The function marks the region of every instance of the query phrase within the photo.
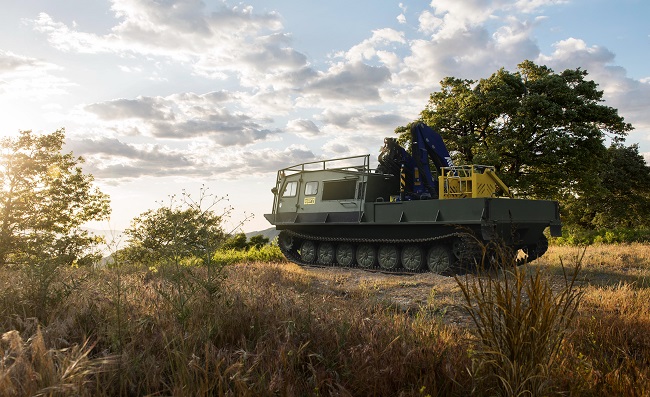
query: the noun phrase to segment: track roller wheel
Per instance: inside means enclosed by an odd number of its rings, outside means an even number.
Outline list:
[[[355,255],[355,250],[353,245],[348,243],[341,243],[336,248],[336,261],[340,266],[344,267],[348,267],[354,265]]]
[[[399,267],[400,261],[399,248],[394,244],[384,244],[379,247],[378,252],[378,262],[380,267],[385,270],[393,270]]]
[[[456,259],[451,249],[447,245],[439,244],[434,244],[429,250],[427,256],[427,264],[430,271],[434,273],[445,275],[453,274],[454,266]]]
[[[329,242],[323,242],[319,244],[317,251],[317,263],[324,265],[330,265],[334,263],[335,252],[335,248],[333,244]]]
[[[358,265],[363,268],[371,268],[376,266],[377,260],[377,252],[374,246],[370,244],[360,244],[356,251],[356,260]]]
[[[463,239],[461,238],[455,238],[452,240],[451,247],[451,252],[454,256],[454,257],[459,259],[463,256],[464,248],[463,243]]]
[[[405,269],[409,271],[416,272],[422,269],[424,261],[424,257],[423,250],[419,246],[414,244],[411,244],[404,247],[401,252],[401,259],[402,265]]]
[[[281,231],[278,237],[278,244],[279,246],[282,251],[287,252],[294,248],[294,237],[285,231]]]
[[[306,263],[310,263],[310,264],[314,262],[316,258],[316,243],[310,240],[306,240],[301,243],[300,254],[301,260]]]

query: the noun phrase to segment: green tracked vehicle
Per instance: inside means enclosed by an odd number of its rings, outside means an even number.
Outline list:
[[[286,258],[300,265],[355,267],[398,273],[428,271],[443,274],[457,274],[473,270],[477,264],[483,264],[490,247],[499,247],[499,256],[506,252],[514,258],[521,250],[526,261],[532,261],[544,254],[549,245],[543,231],[549,226],[552,237],[562,235],[558,203],[554,201],[515,199],[490,166],[454,166],[441,137],[424,124],[416,124],[411,130],[411,146],[408,152],[392,138],[386,138],[379,159],[379,166],[372,170],[369,155],[350,157],[299,164],[278,170],[272,212],[263,216],[280,231],[278,243]]]

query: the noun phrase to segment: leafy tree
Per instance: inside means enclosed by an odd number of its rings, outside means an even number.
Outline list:
[[[79,228],[88,221],[106,219],[110,213],[109,197],[93,186],[93,176],[82,172],[83,158],[61,153],[66,131],[62,129],[46,135],[36,135],[29,131],[21,131],[17,138],[5,138],[0,143],[0,179],[2,186],[0,193],[0,265],[11,263],[33,263],[46,261],[67,264],[92,259],[89,250],[102,240]]]
[[[262,235],[257,235],[251,236],[248,241],[245,233],[241,232],[231,236],[225,241],[221,248],[227,250],[232,249],[241,251],[246,250],[253,248],[260,248],[266,244],[268,244],[270,240]]]
[[[207,188],[202,188],[197,201],[184,191],[180,200],[171,195],[169,203],[155,210],[150,210],[133,219],[130,228],[124,232],[128,237],[128,246],[115,254],[118,261],[125,260],[148,265],[156,271],[160,270],[161,280],[154,288],[170,307],[181,327],[185,332],[191,313],[192,302],[207,298],[210,302],[220,294],[222,282],[225,278],[222,264],[212,261],[212,256],[225,238],[222,226],[223,218],[231,211],[230,207],[220,214],[215,212],[216,205],[226,198],[207,194]],[[196,270],[195,264],[205,265],[206,272]]]
[[[245,250],[249,248],[246,235],[242,232],[229,237],[225,242],[221,248],[228,250],[232,249],[237,250]]]
[[[603,141],[608,137],[619,143],[632,128],[619,116],[616,109],[602,105],[603,92],[598,90],[595,82],[586,79],[587,72],[579,68],[558,73],[545,66],[540,66],[525,60],[514,73],[501,69],[488,78],[477,81],[447,77],[441,83],[441,90],[431,94],[429,102],[421,114],[422,120],[441,133],[450,150],[455,152],[456,162],[494,165],[502,178],[517,195],[525,197],[564,199],[592,194],[594,186],[599,186],[598,175],[595,171],[600,160],[608,154]]]
[[[604,157],[596,161],[598,185],[592,189],[593,194],[577,197],[571,197],[566,201],[567,215],[565,222],[587,228],[630,228],[647,227],[650,223],[650,168],[639,151],[638,145],[624,146],[620,144],[613,144],[607,150]]]
[[[192,201],[190,196],[184,193],[180,202],[173,195],[170,199],[170,203],[155,210],[148,210],[132,220],[131,225],[125,232],[128,237],[128,244],[123,253],[127,259],[147,263],[156,262],[162,259],[172,259],[176,260],[193,256],[203,258],[209,258],[216,249],[222,244],[226,237],[222,227],[222,223],[229,210],[219,214],[215,212],[214,207],[224,198],[217,198],[206,194],[203,189],[198,202]],[[206,199],[213,199],[208,206],[203,203]]]
[[[258,249],[267,244],[270,242],[269,238],[262,235],[255,235],[250,237],[249,241],[249,245],[254,248],[258,248]]]

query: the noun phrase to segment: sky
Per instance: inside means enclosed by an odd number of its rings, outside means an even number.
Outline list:
[[[242,219],[253,216],[242,228],[248,232],[270,227],[262,215],[271,211],[277,169],[308,161],[367,154],[375,160],[385,136],[391,136],[395,128],[415,120],[445,76],[473,79],[487,78],[501,67],[514,72],[520,62],[528,59],[559,72],[582,67],[604,92],[605,104],[615,108],[634,128],[625,143],[636,144],[650,163],[650,3],[646,0],[450,0],[416,1],[356,0],[302,1],[94,0],[0,0],[0,137],[17,136],[21,129],[46,134],[65,127],[66,150],[85,158],[84,171],[95,176],[95,184],[111,197],[111,220],[90,225],[96,229],[124,230],[135,216],[169,202],[169,197],[185,191],[197,197],[202,186],[217,197],[226,196],[234,210],[225,227],[234,229]]]

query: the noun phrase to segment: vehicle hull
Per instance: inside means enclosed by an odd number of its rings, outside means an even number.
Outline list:
[[[403,240],[434,238],[459,231],[470,231],[485,242],[498,239],[510,244],[520,247],[536,243],[545,229],[550,226],[551,235],[561,235],[561,224],[559,218],[559,210],[556,202],[543,200],[519,200],[500,198],[480,198],[474,199],[439,200],[425,200],[405,202],[387,202],[365,203],[363,211],[319,212],[302,213],[296,212],[288,212],[264,215],[279,230],[289,230],[304,234],[314,234],[323,237],[356,240],[368,239]]]

